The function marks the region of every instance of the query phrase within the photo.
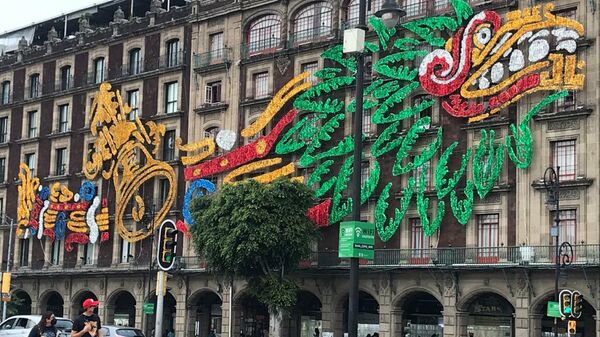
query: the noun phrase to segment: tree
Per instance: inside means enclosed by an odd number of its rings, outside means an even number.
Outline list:
[[[197,253],[205,257],[210,270],[231,280],[236,277],[247,279],[250,290],[258,300],[268,306],[270,316],[269,337],[281,336],[281,324],[284,316],[296,302],[297,288],[296,284],[286,276],[303,259],[308,257],[311,252],[311,242],[318,238],[318,231],[306,215],[308,208],[314,204],[313,192],[303,184],[281,178],[271,183],[263,184],[250,180],[234,184],[226,184],[217,193],[197,198],[192,202],[191,209],[194,221],[192,229],[192,238]]]

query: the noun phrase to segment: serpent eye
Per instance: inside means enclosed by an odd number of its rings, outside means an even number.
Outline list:
[[[479,48],[483,48],[490,40],[492,36],[492,32],[490,28],[488,26],[484,26],[479,29],[478,30],[474,38],[474,42],[477,47]]]

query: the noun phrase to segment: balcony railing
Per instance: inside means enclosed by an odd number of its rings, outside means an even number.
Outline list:
[[[160,57],[159,63],[159,67],[162,69],[176,67],[182,65],[183,65],[183,61],[184,51],[180,49],[177,53],[162,55]]]
[[[284,47],[285,41],[278,37],[272,37],[263,39],[250,43],[243,43],[241,46],[241,52],[242,58],[247,58],[255,55],[272,53]]]
[[[382,266],[411,268],[428,267],[461,268],[525,267],[553,268],[555,261],[555,245],[543,246],[493,247],[486,248],[470,247],[457,247],[422,249],[376,249],[374,260],[362,260],[361,264],[368,266]],[[339,259],[337,250],[313,252],[309,258],[300,262],[299,268],[329,268],[336,267],[345,268],[349,267],[349,259]],[[592,245],[573,245],[574,251],[573,265],[587,265],[600,266],[600,245],[594,244]],[[179,258],[181,269],[198,269],[203,270],[207,268],[207,263],[203,258],[196,256],[184,256]]]
[[[194,55],[194,69],[204,68],[213,65],[221,64],[226,63],[230,63],[232,58],[231,57],[231,48],[223,48],[217,50],[211,51],[204,53]]]
[[[290,46],[294,46],[299,44],[306,43],[314,42],[324,40],[328,38],[333,37],[333,32],[334,32],[332,27],[321,26],[305,30],[297,31],[289,35],[289,42]]]

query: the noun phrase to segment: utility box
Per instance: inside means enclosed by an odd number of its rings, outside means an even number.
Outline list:
[[[363,52],[365,44],[365,31],[361,29],[357,28],[353,28],[351,29],[347,29],[344,31],[343,48],[343,53],[354,53]]]

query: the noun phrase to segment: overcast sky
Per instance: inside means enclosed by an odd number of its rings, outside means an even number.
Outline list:
[[[61,14],[80,9],[90,5],[106,2],[108,0],[15,0],[0,0],[0,33],[23,27],[35,22],[39,22],[49,18],[57,16]]]

